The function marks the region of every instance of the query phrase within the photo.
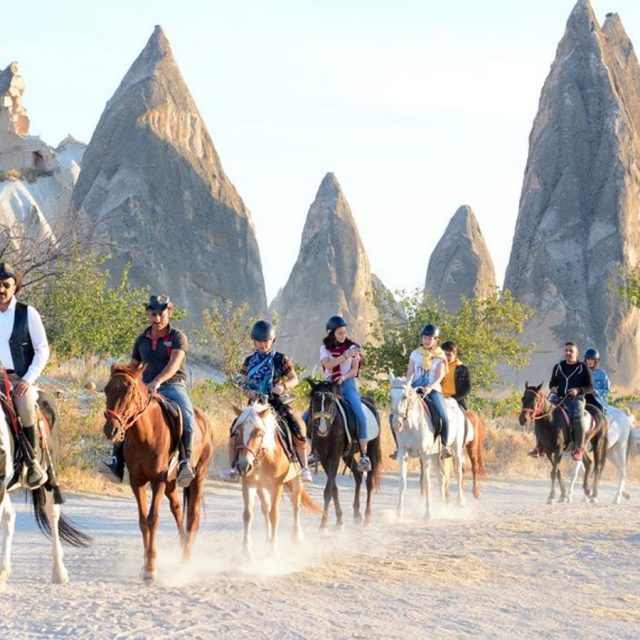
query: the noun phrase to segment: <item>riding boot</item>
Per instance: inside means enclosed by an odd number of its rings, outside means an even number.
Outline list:
[[[124,478],[125,463],[123,453],[123,442],[121,441],[113,444],[111,457],[107,460],[103,460],[102,463],[119,482],[122,483]]]
[[[572,452],[572,459],[576,461],[581,461],[584,453],[584,431],[581,419],[573,419],[572,422],[573,434],[574,448]]]
[[[25,455],[25,463],[27,467],[26,484],[31,491],[39,488],[46,483],[48,476],[38,460],[38,445],[36,431],[36,427],[32,425],[30,426],[22,426],[21,432],[23,436],[23,451]]]
[[[184,452],[184,457],[180,460],[176,482],[178,487],[183,488],[187,488],[195,477],[194,471],[191,465],[191,461],[193,444],[193,440],[194,432],[185,430],[183,434],[182,441]]]

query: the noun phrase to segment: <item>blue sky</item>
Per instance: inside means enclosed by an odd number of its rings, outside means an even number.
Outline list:
[[[18,59],[27,88],[24,101],[35,132],[54,147],[68,132],[87,143],[106,103],[157,24],[163,25],[183,74],[211,134],[226,172],[254,215],[269,299],[284,285],[298,253],[300,236],[308,208],[326,171],[336,172],[351,206],[375,273],[391,288],[410,288],[423,285],[429,256],[458,206],[468,203],[475,212],[502,282],[510,251],[531,128],[541,90],[574,0],[422,0],[226,1],[112,0],[108,3],[33,0],[14,11],[0,41],[0,67]],[[634,43],[640,43],[640,2],[636,0],[592,0],[592,5],[601,23],[607,11],[617,11]]]

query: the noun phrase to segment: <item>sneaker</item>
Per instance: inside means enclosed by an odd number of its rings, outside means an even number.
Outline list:
[[[527,455],[534,458],[539,458],[542,454],[541,450],[537,447],[536,447],[529,451]]]
[[[195,474],[191,465],[188,460],[184,460],[180,462],[177,476],[176,483],[179,488],[187,488],[191,483],[195,477]]]
[[[308,464],[310,465],[314,465],[319,463],[319,460],[316,453],[315,452],[311,452],[308,456]]]
[[[447,459],[452,457],[453,453],[451,449],[448,445],[444,445],[441,450],[440,457],[443,459]]]
[[[300,475],[303,482],[313,482],[313,477],[309,469],[305,467],[301,469],[301,471]]]
[[[106,473],[110,474],[118,483],[122,483],[124,479],[124,466],[120,465],[118,459],[114,456],[110,456],[110,457],[101,461],[103,467],[99,468],[101,473]]]
[[[575,448],[572,452],[571,456],[573,460],[578,461],[582,461],[583,457],[583,449],[579,448]]]
[[[238,482],[240,477],[238,472],[235,467],[231,467],[222,471],[219,475],[219,479],[228,482]]]
[[[389,458],[393,460],[397,460],[398,456],[398,450],[396,449],[393,453],[389,454]]]
[[[360,472],[370,472],[372,469],[371,461],[367,455],[362,455],[358,463],[357,468]]]

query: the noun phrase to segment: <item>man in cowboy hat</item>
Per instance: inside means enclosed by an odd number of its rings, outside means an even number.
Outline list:
[[[22,278],[8,262],[0,262],[0,361],[12,385],[12,397],[20,422],[23,441],[22,446],[27,468],[26,483],[30,489],[37,489],[47,481],[47,475],[37,459],[37,409],[36,405],[38,394],[35,383],[42,372],[49,358],[49,347],[45,330],[40,316],[35,308],[17,301],[15,296],[22,288]]]
[[[179,487],[188,487],[195,476],[191,463],[195,417],[194,409],[186,389],[186,355],[188,348],[188,342],[185,334],[170,326],[173,305],[168,297],[163,295],[151,295],[145,307],[150,325],[139,335],[134,344],[131,360],[131,366],[138,367],[141,363],[146,365],[142,375],[143,380],[150,392],[157,392],[180,406],[183,417],[183,439],[184,456],[180,459],[177,481]],[[122,444],[114,445],[113,458],[107,464],[112,473],[122,481],[124,473],[124,462],[122,454]]]

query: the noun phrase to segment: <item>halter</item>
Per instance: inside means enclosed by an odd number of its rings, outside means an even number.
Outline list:
[[[555,405],[549,401],[551,408],[547,413],[538,413],[538,411],[542,411],[544,408],[545,399],[543,395],[533,389],[529,388],[525,390],[535,394],[536,398],[536,402],[534,408],[522,408],[522,413],[529,414],[530,412],[532,420],[536,421],[547,417],[553,414],[553,412],[565,402],[567,395],[561,401],[561,402]]]
[[[153,394],[148,393],[146,403],[144,403],[142,394],[137,379],[131,375],[123,371],[119,371],[111,375],[113,379],[116,375],[120,375],[131,381],[133,386],[134,392],[137,392],[132,402],[128,405],[123,413],[119,413],[114,410],[107,408],[104,412],[104,418],[117,421],[120,425],[122,430],[121,440],[123,440],[127,431],[147,410],[153,398]]]

